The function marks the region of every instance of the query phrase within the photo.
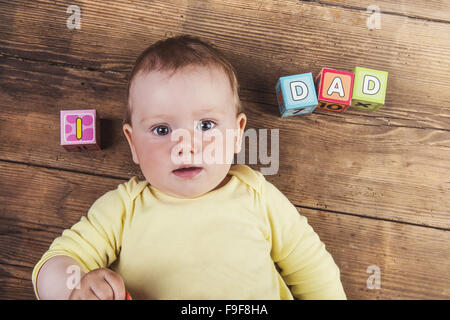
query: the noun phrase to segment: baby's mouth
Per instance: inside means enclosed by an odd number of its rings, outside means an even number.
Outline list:
[[[179,168],[172,171],[173,174],[179,178],[187,179],[195,177],[196,175],[200,173],[203,169],[202,167],[191,167],[186,166]]]
[[[174,172],[187,172],[196,170],[201,169],[203,168],[200,167],[183,167],[185,168],[181,168],[174,170],[172,171]]]

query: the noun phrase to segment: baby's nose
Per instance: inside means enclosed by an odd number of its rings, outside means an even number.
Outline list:
[[[174,135],[177,132],[172,133],[172,139],[178,142],[174,147],[172,151],[172,155],[175,155],[179,157],[185,157],[202,153],[202,134],[191,130],[183,130]]]
[[[179,150],[178,155],[181,156],[184,154],[189,154],[189,153],[193,154],[197,154],[199,152],[200,148],[199,144],[195,142],[190,142],[192,143],[182,143]]]

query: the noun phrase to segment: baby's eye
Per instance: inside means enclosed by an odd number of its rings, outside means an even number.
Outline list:
[[[156,135],[161,136],[167,135],[169,132],[169,128],[167,126],[161,125],[152,129],[151,131],[155,133]]]
[[[204,120],[206,121],[200,121],[199,126],[200,126],[200,130],[205,131],[212,129],[215,125],[215,122],[208,120]]]

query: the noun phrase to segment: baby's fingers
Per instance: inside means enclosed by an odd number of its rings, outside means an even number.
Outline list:
[[[92,287],[88,287],[84,290],[83,290],[76,288],[73,289],[69,297],[69,300],[99,300],[99,299],[91,288]]]
[[[113,300],[114,298],[114,293],[112,288],[106,280],[98,282],[91,284],[90,288],[97,298],[101,300]]]
[[[120,300],[124,300],[125,298],[126,291],[125,290],[125,285],[122,278],[118,274],[111,271],[105,274],[105,279],[109,285],[112,289],[113,293],[113,298],[111,299]]]

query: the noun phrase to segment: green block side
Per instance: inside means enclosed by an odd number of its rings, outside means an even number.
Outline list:
[[[388,72],[360,67],[356,67],[352,70],[355,75],[353,91],[352,100],[357,100],[363,102],[367,102],[374,103],[380,105],[384,105],[387,85]],[[377,78],[379,83],[379,87],[375,94],[376,86],[375,88],[376,81],[374,81],[372,77]],[[365,94],[363,91],[363,89],[367,90]]]
[[[354,108],[367,111],[374,111],[380,108],[384,104],[380,104],[371,102],[356,100],[352,100],[352,104],[351,107]]]

